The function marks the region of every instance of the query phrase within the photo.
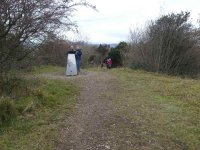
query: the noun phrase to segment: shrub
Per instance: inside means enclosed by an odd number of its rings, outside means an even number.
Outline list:
[[[0,124],[2,124],[11,120],[12,118],[16,117],[18,112],[11,99],[5,98],[1,98],[0,101]]]
[[[113,48],[111,48],[111,50],[108,55],[108,58],[111,58],[112,60],[113,65],[111,66],[115,67],[123,65],[122,64],[122,57],[120,51],[120,50]]]

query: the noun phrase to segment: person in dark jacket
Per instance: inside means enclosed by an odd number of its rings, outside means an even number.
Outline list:
[[[75,55],[77,67],[77,71],[80,72],[80,68],[81,62],[82,51],[79,46],[76,46],[76,51]]]

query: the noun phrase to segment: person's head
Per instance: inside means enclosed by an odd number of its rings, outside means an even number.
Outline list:
[[[70,49],[72,49],[73,51],[74,47],[73,44],[72,46],[71,44]]]
[[[76,50],[72,44],[70,47],[70,50],[76,51]]]

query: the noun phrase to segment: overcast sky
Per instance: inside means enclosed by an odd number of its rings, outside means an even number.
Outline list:
[[[95,11],[89,8],[79,8],[75,15],[74,19],[76,20],[79,27],[79,30],[82,36],[81,37],[84,41],[87,37],[88,42],[97,43],[117,43],[121,41],[128,41],[129,30],[130,28],[141,27],[149,20],[155,19],[159,17],[159,16],[163,14],[167,14],[172,12],[191,11],[191,22],[196,23],[198,18],[200,18],[200,10],[199,8],[200,4],[200,0],[86,0],[89,2],[97,6],[98,11]],[[75,39],[77,38],[75,35]]]

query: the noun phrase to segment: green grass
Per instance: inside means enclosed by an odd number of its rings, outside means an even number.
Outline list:
[[[64,67],[54,66],[41,66],[39,67],[34,67],[32,71],[32,74],[36,74],[51,73],[56,73],[56,74],[61,72],[65,72],[65,68]]]
[[[116,79],[109,82],[115,87],[114,91],[111,90],[111,92],[104,95],[108,99],[112,100],[117,111],[115,119],[106,122],[105,125],[110,130],[110,134],[114,136],[121,147],[118,149],[164,149],[192,149],[190,150],[198,149],[200,146],[200,81],[191,79],[182,79],[182,78],[141,71],[136,71],[128,69],[114,69],[107,71],[116,77]]]
[[[5,122],[0,125],[0,149],[5,150],[16,150],[23,150],[50,149],[54,149],[55,144],[57,139],[59,139],[59,126],[75,109],[77,97],[79,89],[72,82],[60,80],[43,78],[29,78],[27,79],[20,79],[10,94],[6,93],[7,92],[2,93],[4,96],[0,98],[1,100],[6,98],[10,100],[18,112],[17,117],[9,119],[9,122]],[[51,68],[44,68],[37,70],[37,74],[45,72],[51,72],[61,70],[61,68]]]

